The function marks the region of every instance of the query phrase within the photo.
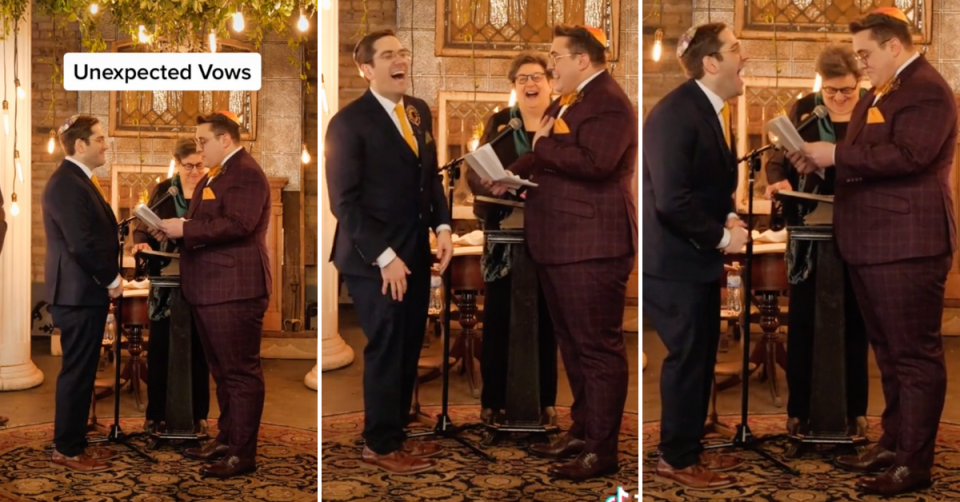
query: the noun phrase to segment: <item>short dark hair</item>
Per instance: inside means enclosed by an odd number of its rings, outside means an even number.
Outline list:
[[[359,66],[363,64],[373,64],[375,52],[374,45],[379,39],[390,36],[396,37],[395,31],[390,30],[380,30],[369,34],[363,37],[357,44],[354,50],[353,56],[355,63]]]
[[[197,149],[195,140],[191,138],[185,138],[178,141],[175,147],[173,155],[178,163],[182,163],[183,159],[197,153]]]
[[[527,51],[520,54],[512,60],[508,73],[508,78],[511,83],[515,82],[519,70],[523,65],[530,64],[536,64],[541,66],[549,79],[551,73],[546,70],[550,67],[545,57],[538,53]]]
[[[852,34],[856,34],[862,31],[871,30],[871,39],[881,43],[893,38],[898,38],[905,48],[910,49],[914,46],[910,31],[910,27],[907,23],[884,14],[874,13],[870,13],[850,23],[850,30]]]
[[[221,113],[212,113],[212,114],[197,117],[197,125],[207,124],[211,124],[212,131],[217,135],[228,134],[232,139],[234,143],[239,143],[240,139],[239,124]]]
[[[861,73],[855,56],[849,44],[831,44],[821,51],[817,58],[815,66],[818,74],[824,79],[842,78],[848,75],[852,75],[859,81],[861,77]]]
[[[686,50],[679,58],[681,67],[688,78],[698,80],[704,77],[705,71],[703,64],[703,58],[711,55],[722,61],[724,56],[719,52],[723,44],[720,40],[720,34],[728,27],[723,23],[709,23],[697,27],[696,31]]]
[[[606,64],[606,49],[587,29],[582,26],[568,25],[557,25],[554,30],[554,37],[566,37],[570,39],[569,46],[571,52],[587,54],[591,62],[595,64]]]
[[[90,144],[90,138],[93,134],[92,127],[101,122],[98,118],[86,115],[79,115],[67,129],[60,134],[60,139],[61,145],[67,155],[74,155],[76,152],[75,148],[76,140],[81,140],[88,145]]]

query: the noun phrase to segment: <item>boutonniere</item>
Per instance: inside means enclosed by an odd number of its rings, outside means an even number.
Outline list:
[[[408,119],[414,126],[418,127],[420,126],[421,120],[419,113],[416,108],[412,105],[408,105],[406,108],[406,114]]]
[[[900,82],[898,76],[882,88],[880,90],[877,94],[875,100],[875,106],[884,98],[899,88]]]

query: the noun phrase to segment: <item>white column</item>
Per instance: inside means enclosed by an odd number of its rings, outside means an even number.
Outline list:
[[[328,105],[328,112],[324,112],[321,102],[320,118],[320,147],[318,154],[320,170],[320,180],[321,244],[321,260],[323,264],[321,268],[319,309],[322,348],[320,365],[322,371],[337,369],[351,364],[354,358],[354,353],[351,347],[346,344],[338,333],[338,278],[336,268],[326,259],[330,256],[336,225],[336,221],[331,212],[325,182],[324,159],[322,146],[327,124],[332,116],[338,109],[338,69],[339,61],[338,2],[331,0],[329,9],[325,7],[320,10],[320,66],[324,84],[320,92],[325,92]]]
[[[5,217],[8,226],[3,249],[0,253],[0,391],[22,390],[38,386],[43,382],[44,376],[31,360],[31,219],[34,215],[32,205],[31,147],[32,131],[30,90],[31,86],[31,9],[28,4],[17,38],[17,76],[27,96],[18,101],[14,84],[14,47],[12,35],[1,46],[5,51],[6,66],[1,73],[6,77],[6,99],[9,103],[11,131],[9,137],[0,132],[0,186],[3,192]],[[17,178],[14,160],[14,127],[18,133],[16,146],[19,150],[23,179],[22,184]],[[14,215],[13,201],[14,190],[17,196],[18,215]]]

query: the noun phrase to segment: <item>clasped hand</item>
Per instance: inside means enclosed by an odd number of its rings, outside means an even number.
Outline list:
[[[799,151],[787,152],[786,156],[800,174],[809,174],[834,165],[834,156],[836,145],[832,143],[820,141],[821,142],[805,143]]]

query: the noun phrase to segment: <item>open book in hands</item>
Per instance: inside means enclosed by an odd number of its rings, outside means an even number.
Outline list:
[[[146,204],[140,203],[133,210],[133,214],[146,224],[151,230],[161,230],[160,227],[161,220]]]
[[[538,185],[506,171],[495,152],[493,151],[492,147],[489,143],[482,146],[476,150],[464,156],[466,163],[484,180],[493,181],[514,189],[522,186],[533,187],[537,187]]]

